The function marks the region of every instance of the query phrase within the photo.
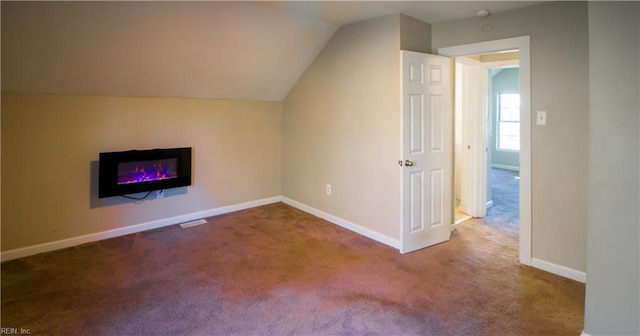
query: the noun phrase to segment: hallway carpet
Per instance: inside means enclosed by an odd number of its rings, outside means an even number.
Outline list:
[[[492,168],[490,172],[491,186],[491,192],[493,204],[487,211],[487,215],[481,220],[486,224],[491,226],[508,234],[515,235],[519,235],[519,172],[504,169]]]
[[[2,263],[1,314],[3,328],[29,328],[34,335],[512,335],[579,335],[583,328],[584,284],[518,265],[514,238],[473,219],[458,226],[449,242],[404,255],[393,249],[281,203],[277,203],[210,218],[207,224],[184,229],[177,225],[88,244]]]

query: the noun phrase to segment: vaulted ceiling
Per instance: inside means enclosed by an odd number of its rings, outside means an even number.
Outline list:
[[[404,13],[430,23],[434,23],[473,16],[476,10],[486,8],[496,12],[532,5],[541,1],[474,1],[468,2],[424,1],[362,1],[328,2],[321,1],[243,2],[232,1],[202,2],[2,2],[2,89],[7,91],[44,93],[219,98],[278,101],[282,100],[340,26],[365,19],[396,13]]]
[[[487,9],[494,13],[525,7],[546,2],[544,1],[460,1],[454,0],[444,1],[421,0],[417,1],[256,1],[255,4],[266,6],[293,14],[311,18],[339,26],[371,18],[392,14],[403,13],[432,24],[442,22],[471,17],[479,10]]]

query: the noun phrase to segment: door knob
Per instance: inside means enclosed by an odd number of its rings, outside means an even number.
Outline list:
[[[405,160],[404,165],[407,166],[413,166],[414,164],[414,162],[410,160]]]

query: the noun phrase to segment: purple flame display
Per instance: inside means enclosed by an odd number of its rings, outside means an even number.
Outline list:
[[[175,168],[177,164],[177,159],[173,158],[169,159],[165,159],[141,161],[118,163],[118,184],[127,184],[169,179],[177,177],[177,173]]]

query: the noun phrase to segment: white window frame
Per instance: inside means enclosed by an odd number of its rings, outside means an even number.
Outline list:
[[[497,152],[498,151],[508,152],[519,153],[521,149],[502,148],[500,142],[500,130],[501,122],[507,122],[517,124],[519,129],[521,121],[522,123],[521,116],[521,111],[519,111],[519,116],[518,121],[502,121],[501,118],[502,113],[501,112],[501,98],[500,100],[502,94],[517,94],[520,98],[520,93],[517,91],[501,91],[497,93],[496,112],[496,139],[495,144]],[[519,143],[520,142],[521,134],[518,134]]]

